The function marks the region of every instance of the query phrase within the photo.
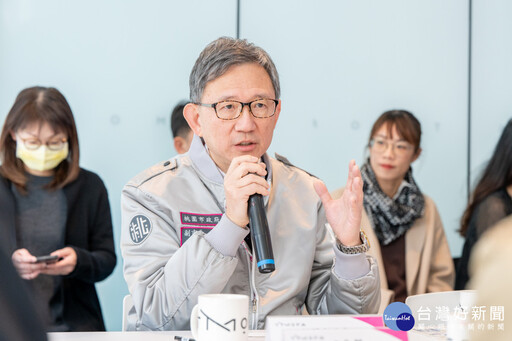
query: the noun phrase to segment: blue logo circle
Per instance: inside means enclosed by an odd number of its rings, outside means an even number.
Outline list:
[[[411,330],[414,326],[415,322],[414,317],[409,313],[403,313],[398,316],[396,323],[398,328],[403,331],[407,331]]]
[[[384,312],[383,317],[384,322],[387,327],[393,330],[398,331],[406,331],[410,330],[414,327],[415,321],[411,310],[405,303],[399,302],[394,302],[387,306]]]

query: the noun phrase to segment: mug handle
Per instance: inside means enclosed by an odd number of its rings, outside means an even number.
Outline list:
[[[197,333],[198,327],[198,310],[199,306],[200,305],[196,304],[193,309],[191,313],[190,322],[190,328],[193,336],[197,341],[198,337],[198,331]]]

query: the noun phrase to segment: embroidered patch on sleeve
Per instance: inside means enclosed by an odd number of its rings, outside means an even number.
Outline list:
[[[184,212],[180,212],[181,219],[181,223],[185,225],[214,226],[221,220],[222,214],[203,214]]]
[[[144,215],[135,215],[132,219],[129,225],[129,230],[131,239],[135,244],[139,244],[143,242],[148,236],[151,232],[152,228],[152,224],[149,218]]]
[[[181,224],[186,226],[181,226],[180,233],[180,245],[182,245],[196,232],[201,231],[207,233],[221,220],[222,214],[215,213],[213,214],[207,214],[184,212],[180,212]]]
[[[181,246],[196,232],[200,231],[205,233],[207,233],[214,228],[212,227],[201,227],[183,226],[181,227],[180,246]]]

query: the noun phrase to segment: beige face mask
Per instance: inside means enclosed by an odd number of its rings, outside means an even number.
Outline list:
[[[18,139],[17,141],[16,156],[23,161],[24,164],[30,169],[40,171],[45,171],[53,169],[58,166],[61,162],[67,158],[69,151],[68,142],[65,142],[64,147],[60,150],[55,151],[50,149],[45,145],[41,145],[38,149],[34,150],[28,150],[25,146],[23,142]]]

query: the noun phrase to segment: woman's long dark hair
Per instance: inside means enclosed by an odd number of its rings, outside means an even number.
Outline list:
[[[472,194],[471,199],[461,219],[461,226],[459,233],[465,237],[471,217],[477,205],[492,193],[500,189],[508,186],[512,184],[512,119],[510,119],[505,127],[499,140],[496,146],[493,154]]]

